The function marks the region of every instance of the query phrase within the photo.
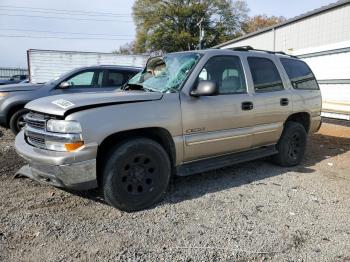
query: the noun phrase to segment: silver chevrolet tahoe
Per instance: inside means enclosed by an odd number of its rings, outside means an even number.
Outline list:
[[[308,135],[318,131],[321,124],[321,94],[314,76],[309,67],[299,59],[285,54],[241,48],[228,50],[211,49],[167,54],[162,57],[154,57],[149,60],[144,70],[131,79],[121,90],[107,93],[85,93],[44,97],[28,103],[26,107],[30,112],[26,117],[26,127],[16,136],[16,150],[29,164],[21,168],[17,173],[45,183],[59,187],[79,190],[99,187],[102,191],[106,201],[113,206],[126,211],[134,211],[146,208],[159,201],[166,190],[172,175],[186,176],[246,161],[268,156],[278,164],[284,166],[298,165],[302,161]]]

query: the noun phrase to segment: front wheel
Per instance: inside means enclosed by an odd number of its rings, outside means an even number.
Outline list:
[[[286,122],[283,132],[279,141],[277,145],[278,154],[273,157],[274,162],[282,166],[288,167],[298,165],[302,161],[304,154],[306,146],[307,138],[307,134],[305,128],[299,123],[290,121],[292,122]]]
[[[20,109],[11,116],[9,124],[11,131],[16,135],[18,134],[25,125],[25,118],[24,120],[25,115],[30,111],[26,109]]]
[[[169,183],[171,172],[171,165],[168,155],[161,145],[151,139],[143,138],[135,138],[122,143],[112,150],[107,158],[106,165],[103,171],[103,181],[102,188],[105,200],[111,205],[121,210],[129,212],[141,210],[149,207],[161,199],[167,188]]]

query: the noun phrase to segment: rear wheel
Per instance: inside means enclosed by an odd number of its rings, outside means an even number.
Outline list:
[[[25,125],[25,123],[24,116],[30,111],[26,109],[20,109],[11,116],[9,124],[10,128],[15,135],[17,135]]]
[[[106,165],[103,171],[103,181],[102,188],[105,199],[110,205],[127,212],[140,210],[148,207],[159,201],[165,192],[169,183],[171,171],[171,167],[169,158],[163,147],[154,141],[146,138],[136,138],[124,142],[111,151],[107,159]]]
[[[290,121],[292,122],[286,122],[283,132],[279,141],[277,145],[278,154],[273,157],[274,162],[282,166],[288,167],[298,165],[302,161],[304,154],[306,146],[307,138],[307,134],[305,128],[299,123]]]

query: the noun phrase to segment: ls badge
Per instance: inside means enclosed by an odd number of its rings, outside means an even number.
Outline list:
[[[205,127],[200,127],[202,128],[197,128],[187,129],[186,132],[188,134],[193,133],[197,133],[204,132],[205,131]]]

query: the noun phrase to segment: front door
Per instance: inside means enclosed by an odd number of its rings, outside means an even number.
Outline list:
[[[181,93],[181,104],[183,125],[184,143],[184,161],[186,162],[248,149],[251,147],[251,137],[254,109],[252,105],[252,96],[248,94],[246,80],[240,58],[235,55],[226,55],[224,56],[215,56],[208,59],[197,78],[195,85],[200,81],[205,80],[215,81],[219,88],[219,94],[215,96],[202,96],[197,98]]]
[[[70,87],[61,89],[63,88],[56,87],[56,88],[52,90],[52,94],[78,93],[87,92],[95,92],[102,91],[102,87],[103,77],[104,72],[101,70],[88,69],[88,70],[81,71],[71,76],[64,80],[64,82],[68,82]],[[106,91],[108,90],[107,88]]]

